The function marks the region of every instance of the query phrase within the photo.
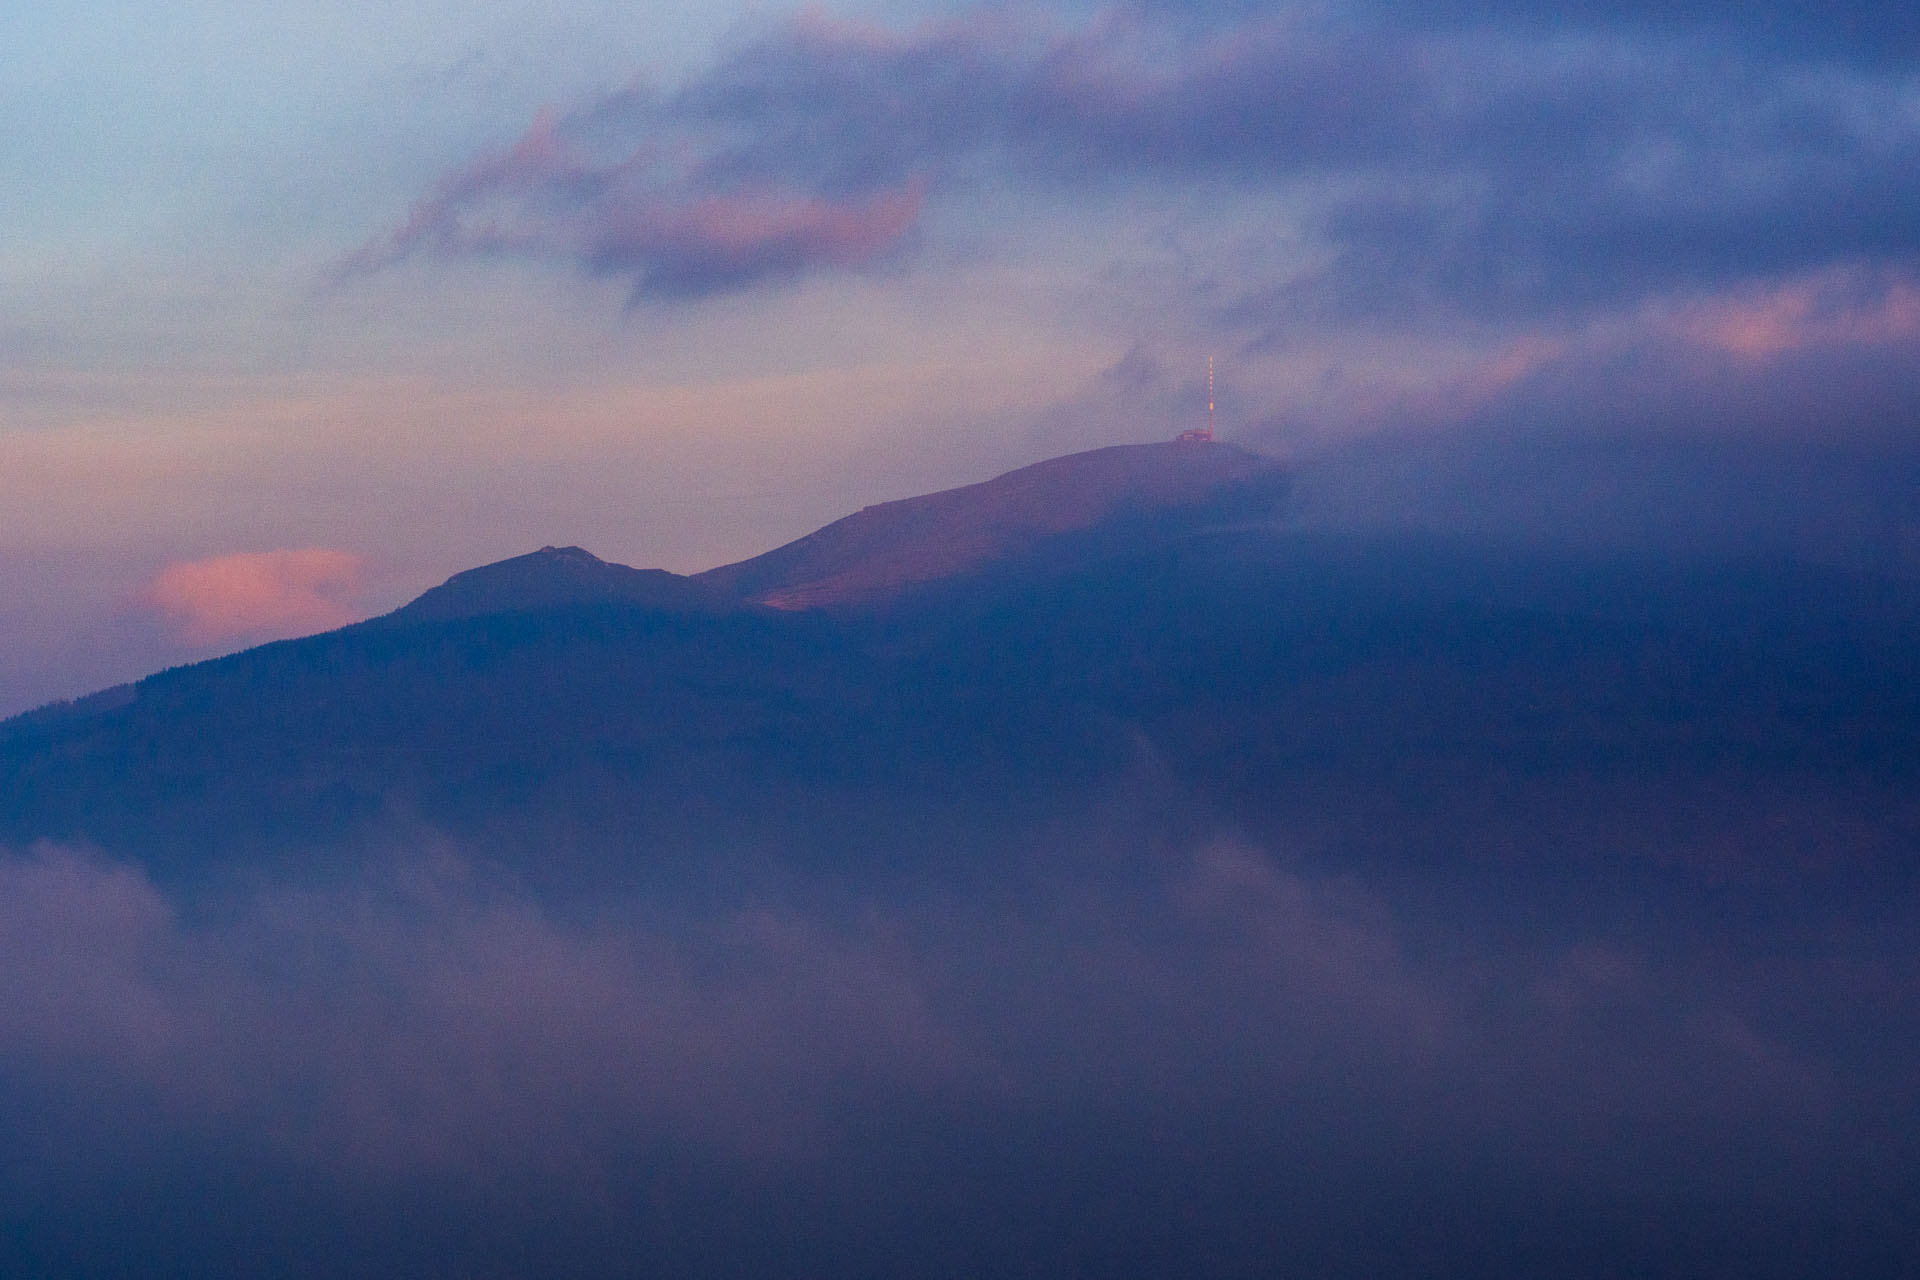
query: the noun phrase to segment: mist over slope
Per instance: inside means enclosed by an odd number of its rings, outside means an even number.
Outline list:
[[[1826,438],[1808,439],[1806,432],[1682,430],[1671,426],[1566,428],[1545,434],[1521,422],[1481,422],[1455,431],[1391,434],[1322,448],[1297,461],[1293,523],[1326,530],[1392,532],[1485,545],[1527,546],[1543,552],[1623,555],[1686,561],[1735,559],[1811,562],[1894,579],[1920,579],[1920,449],[1895,432],[1853,432],[1837,424]]]
[[[222,1273],[849,1275],[1906,1275],[1920,1258],[1910,1167],[1920,1148],[1920,992],[1911,958],[1920,950],[1920,603],[1900,576],[1773,548],[1661,545],[1322,519],[1320,477],[1220,445],[1076,454],[975,487],[870,509],[766,556],[692,578],[622,568],[566,547],[470,571],[385,619],[153,676],[130,689],[0,725],[0,960],[12,978],[0,1008],[0,1216],[13,1271]]]

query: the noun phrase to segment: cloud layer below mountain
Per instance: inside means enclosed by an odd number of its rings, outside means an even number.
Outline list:
[[[0,862],[0,1072],[1,1216],[20,1226],[15,1256],[78,1272],[109,1270],[116,1256],[182,1256],[301,1271],[314,1231],[379,1271],[519,1256],[522,1264],[612,1271],[648,1256],[700,1272],[786,1255],[932,1269],[956,1260],[998,1271],[1041,1256],[1105,1260],[1121,1275],[1175,1255],[1229,1274],[1288,1239],[1302,1259],[1370,1258],[1378,1274],[1428,1274],[1435,1259],[1493,1256],[1525,1269],[1559,1252],[1590,1264],[1765,1259],[1810,1222],[1839,1237],[1786,1255],[1790,1275],[1822,1258],[1870,1260],[1902,1240],[1884,1215],[1901,1182],[1912,1069],[1885,1051],[1920,1012],[1882,937],[1831,941],[1794,955],[1669,953],[1575,935],[1514,949],[1409,915],[1353,879],[1309,872],[1229,839],[1176,854],[1149,883],[1064,878],[1027,905],[866,901],[830,909],[768,899],[703,913],[628,902],[565,910],[539,904],[447,854],[409,856],[346,879],[163,894],[134,869],[47,848]],[[271,1223],[240,1248],[216,1242],[234,1205]],[[1684,1222],[1611,1216],[1631,1204],[1689,1205]],[[170,1184],[166,1224],[121,1208]]]

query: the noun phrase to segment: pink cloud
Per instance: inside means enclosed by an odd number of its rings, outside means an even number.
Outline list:
[[[329,548],[300,548],[228,555],[170,565],[151,582],[142,595],[143,602],[163,616],[180,640],[197,645],[307,633],[341,626],[358,618],[350,603],[360,590],[363,560],[353,552]]]
[[[797,272],[813,264],[851,269],[873,261],[894,247],[915,224],[921,209],[925,187],[918,182],[862,200],[839,201],[769,192],[709,196],[683,205],[642,205],[612,210],[593,232],[588,257],[595,271],[635,274],[641,291],[697,294]]]
[[[1854,269],[1841,268],[1813,273],[1788,281],[1696,304],[1679,312],[1673,323],[1685,337],[1736,357],[1755,361],[1813,347],[1885,344],[1920,340],[1920,288],[1903,279],[1873,279]]]
[[[711,189],[685,155],[676,160],[647,144],[613,160],[597,161],[562,135],[560,118],[546,110],[509,149],[481,157],[445,178],[396,228],[365,243],[335,268],[336,282],[366,276],[422,255],[450,258],[507,255],[568,261],[593,275],[630,276],[639,295],[700,296],[791,278],[811,268],[855,269],[872,263],[897,246],[919,219],[927,184],[920,178],[853,194],[825,195],[788,184],[764,182],[742,188]]]
[[[499,204],[504,200],[537,200],[544,193],[572,192],[585,196],[606,179],[558,135],[558,115],[550,108],[542,110],[525,133],[503,152],[483,155],[445,178],[412,208],[404,224],[363,244],[336,268],[335,277],[342,280],[371,274],[404,261],[423,250],[452,255],[533,250],[541,247],[546,229],[534,218],[513,219]]]

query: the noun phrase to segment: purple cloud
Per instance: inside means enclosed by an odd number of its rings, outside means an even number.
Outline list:
[[[398,229],[369,241],[344,268],[350,276],[419,255],[529,254],[632,280],[637,296],[692,297],[781,281],[813,269],[859,270],[902,248],[926,197],[960,206],[989,181],[1021,181],[1056,198],[1205,179],[1232,191],[1286,194],[1329,253],[1325,268],[1269,288],[1229,271],[1239,311],[1224,322],[1269,329],[1326,322],[1330,315],[1432,313],[1516,317],[1611,309],[1671,292],[1750,284],[1843,265],[1911,266],[1920,250],[1920,131],[1906,107],[1907,80],[1878,61],[1804,63],[1786,46],[1705,37],[1697,24],[1630,24],[1549,31],[1517,18],[1507,25],[1432,14],[1404,23],[1359,7],[1312,15],[1233,12],[1178,18],[1154,9],[1113,8],[1074,28],[983,9],[905,32],[803,17],[750,40],[672,93],[633,88],[541,118],[513,148],[469,163],[443,181]]]
[[[794,278],[812,267],[854,269],[877,262],[897,247],[918,220],[926,184],[911,178],[893,189],[836,196],[765,182],[716,190],[644,148],[603,164],[561,133],[557,116],[546,112],[509,150],[480,158],[446,179],[397,229],[362,246],[337,269],[341,280],[366,275],[421,255],[559,257],[596,276],[631,278],[634,299],[695,297]]]
[[[1357,879],[1309,873],[1231,839],[1201,845],[1146,882],[1059,880],[1030,901],[864,901],[853,914],[766,904],[699,910],[617,898],[570,915],[431,855],[312,881],[163,890],[135,869],[50,849],[0,863],[0,1210],[53,1250],[183,1248],[207,1270],[257,1275],[310,1245],[302,1213],[404,1274],[407,1251],[568,1260],[580,1239],[631,1241],[607,1261],[531,1269],[628,1275],[636,1249],[710,1259],[753,1256],[742,1230],[852,1241],[919,1214],[912,1250],[952,1235],[937,1224],[1050,1220],[1059,1236],[1002,1240],[1011,1257],[1096,1249],[1114,1201],[1146,1207],[1150,1241],[1183,1212],[1259,1239],[1273,1213],[1297,1231],[1328,1206],[1295,1203],[1300,1186],[1325,1187],[1336,1200],[1409,1169],[1468,1189],[1487,1232],[1501,1187],[1483,1161],[1528,1180],[1541,1207],[1584,1194],[1685,1203],[1704,1177],[1742,1197],[1769,1149],[1794,1149],[1789,1191],[1828,1177],[1872,1191],[1886,1166],[1903,1175],[1898,1136],[1860,1149],[1835,1109],[1868,1106],[1903,1079],[1835,1070],[1833,1047],[1777,1007],[1779,990],[1846,993],[1901,1040],[1915,1004],[1906,967],[1875,988],[1878,959],[1840,942],[1757,975],[1709,956],[1656,960],[1626,943],[1573,936],[1517,952],[1454,921],[1439,944]],[[296,1227],[287,1241],[261,1227],[262,1262],[209,1266],[207,1252],[232,1235],[232,1203]],[[166,1187],[158,1225],[114,1197],[132,1170],[136,1198]],[[399,1240],[380,1237],[385,1204],[398,1206]]]
[[[709,195],[680,205],[638,204],[607,209],[591,237],[586,262],[596,274],[634,276],[636,296],[693,296],[791,277],[813,266],[856,268],[876,261],[900,243],[919,217],[925,185],[917,183],[866,198],[837,201],[822,197],[770,192]]]
[[[167,565],[142,592],[142,602],[163,616],[182,641],[197,646],[306,633],[345,625],[359,617],[350,604],[360,590],[366,564],[358,554],[334,548],[311,547],[233,554]]]
[[[665,1135],[738,1159],[812,1162],[841,1139],[843,1090],[1002,1103],[1028,1098],[1071,1107],[1112,1091],[1208,1097],[1258,1078],[1277,1088],[1323,1088],[1292,1044],[1394,1075],[1472,1076],[1485,1049],[1460,1037],[1481,1018],[1514,1015],[1477,967],[1435,971],[1404,953],[1395,916],[1356,883],[1295,873],[1256,849],[1228,840],[1197,848],[1165,884],[1137,889],[1061,885],[1059,902],[1030,916],[1002,912],[952,921],[873,903],[857,923],[764,905],[698,915],[632,904],[575,924],[449,859],[418,858],[322,887],[267,886],[207,904],[163,892],[137,870],[58,850],[0,858],[0,1073],[12,1096],[99,1087],[103,1111],[126,1101],[149,1112],[127,1126],[227,1123],[273,1155],[356,1176],[426,1170],[463,1174],[524,1161],[555,1169],[606,1155],[606,1142]],[[1615,955],[1612,966],[1647,982],[1640,960]],[[1562,1062],[1568,1089],[1597,1068]],[[1711,1046],[1676,1043],[1674,1053],[1718,1056]],[[1644,1015],[1655,1025],[1666,1016],[1653,992]]]

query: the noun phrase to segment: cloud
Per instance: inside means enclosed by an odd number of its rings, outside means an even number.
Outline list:
[[[1903,277],[1838,268],[1678,306],[1664,319],[1677,335],[1712,349],[1755,362],[1824,347],[1920,345],[1920,285]]]
[[[1413,5],[1376,4],[1369,7],[1392,10],[1400,19],[1443,26],[1465,23],[1495,24],[1512,27],[1647,32],[1704,31],[1725,40],[1805,54],[1813,51],[1824,57],[1912,66],[1920,57],[1920,18],[1906,5],[1879,0],[1770,0],[1757,4],[1734,0],[1580,0],[1576,4],[1551,0],[1423,0]]]
[[[160,572],[141,594],[145,604],[160,614],[183,642],[195,645],[220,644],[242,639],[283,636],[335,628],[358,618],[351,605],[360,588],[364,562],[356,553],[332,548],[300,548],[228,555],[173,564]]]
[[[932,1013],[910,958],[885,937],[755,908],[705,921],[635,918],[582,927],[556,919],[525,897],[491,885],[455,859],[426,857],[313,887],[273,886],[224,903],[215,923],[199,923],[135,868],[51,848],[0,860],[0,959],[13,979],[0,999],[0,1073],[60,1095],[64,1078],[102,1084],[101,1110],[159,1102],[161,1115],[119,1114],[131,1143],[178,1122],[238,1124],[261,1150],[344,1177],[479,1176],[500,1165],[556,1170],[607,1156],[607,1143],[667,1135],[749,1162],[800,1156],[832,1136],[832,1109],[821,1100],[835,1078],[909,1078],[928,1088],[954,1079],[967,1063]]]
[[[1292,872],[1261,851],[1228,839],[1183,856],[1164,882],[1054,885],[1057,901],[1035,912],[868,902],[854,917],[755,903],[704,912],[612,899],[579,922],[445,854],[406,857],[307,885],[267,884],[203,895],[163,892],[136,868],[50,847],[0,859],[0,955],[13,979],[0,996],[0,1058],[11,1072],[57,1090],[61,1079],[118,1075],[126,1097],[160,1096],[189,1111],[228,1112],[278,1153],[357,1173],[590,1159],[604,1136],[666,1131],[749,1160],[816,1160],[849,1118],[831,1099],[844,1087],[1003,1104],[1027,1099],[1077,1107],[1097,1097],[1234,1094],[1256,1079],[1288,1090],[1354,1084],[1358,1066],[1387,1080],[1481,1070],[1483,1056],[1521,1049],[1536,1015],[1562,1024],[1582,989],[1641,987],[1650,1028],[1667,1016],[1646,961],[1578,938],[1535,958],[1545,1010],[1516,1011],[1478,963],[1435,969],[1408,955],[1397,916],[1357,882]],[[1568,1060],[1533,1078],[1576,1094],[1589,1074],[1622,1065]],[[1462,1033],[1514,1014],[1513,1043],[1477,1045]],[[1781,1105],[1808,1084],[1786,1071]],[[1710,1052],[1683,1033],[1669,1053]]]
[[[447,179],[433,195],[419,203],[403,226],[362,246],[336,270],[341,281],[373,273],[419,255],[558,257],[592,275],[630,278],[633,299],[693,298],[792,279],[814,268],[855,269],[877,263],[898,247],[918,220],[926,184],[911,179],[890,190],[835,196],[763,181],[717,187],[655,155],[650,147],[601,165],[560,134],[557,118],[549,111],[505,153],[481,158]]]
[[[214,1271],[285,1270],[318,1228],[398,1274],[514,1255],[526,1270],[625,1275],[635,1256],[679,1259],[678,1274],[757,1272],[756,1254],[935,1264],[953,1238],[979,1241],[971,1271],[1006,1272],[1024,1259],[1187,1248],[1185,1231],[1207,1241],[1197,1269],[1238,1273],[1222,1258],[1285,1238],[1302,1258],[1372,1256],[1366,1223],[1404,1218],[1393,1188],[1412,1178],[1416,1204],[1461,1193],[1443,1259],[1511,1248],[1506,1212],[1577,1223],[1571,1205],[1685,1201],[1704,1240],[1776,1190],[1795,1205],[1811,1187],[1879,1187],[1900,1139],[1860,1141],[1857,1114],[1900,1082],[1794,1019],[1834,999],[1899,1045],[1915,996],[1838,940],[1808,956],[1666,956],[1575,930],[1527,950],[1484,939],[1438,904],[1423,918],[1349,878],[1313,874],[1227,838],[1176,856],[1160,876],[1050,879],[1015,898],[860,899],[851,910],[764,900],[700,907],[612,896],[574,907],[541,902],[444,851],[330,863],[299,879],[162,889],[134,867],[55,848],[0,859],[0,1204],[30,1251],[104,1250],[96,1258],[180,1249],[206,1271],[238,1210],[290,1228],[260,1236],[266,1255]],[[171,1187],[158,1225],[115,1198],[132,1170],[135,1198]],[[580,1240],[620,1242],[603,1259],[581,1260]],[[1595,1245],[1621,1247],[1617,1223]]]
[[[637,297],[691,297],[792,277],[813,266],[853,268],[876,261],[898,244],[918,218],[925,185],[917,183],[863,200],[841,201],[767,193],[712,195],[679,207],[640,206],[609,210],[591,240],[586,262],[596,274],[633,276]]]
[[[1220,303],[1229,322],[1271,332],[1359,317],[1400,322],[1430,314],[1512,319],[1616,309],[1667,294],[1742,285],[1849,264],[1900,265],[1920,255],[1920,135],[1907,74],[1874,58],[1807,61],[1794,48],[1738,39],[1713,21],[1544,24],[1515,9],[1440,10],[1402,18],[1362,6],[1252,13],[1233,8],[1179,15],[1154,7],[1108,9],[1077,25],[975,9],[904,32],[804,16],[747,41],[671,93],[636,87],[543,115],[515,146],[457,169],[399,229],[368,242],[348,272],[374,271],[414,255],[533,254],[632,279],[640,296],[687,297],[780,281],[809,269],[858,269],[901,247],[925,196],[963,219],[994,186],[1011,181],[1050,201],[1208,182],[1214,218],[1234,222],[1282,197],[1299,227],[1319,244],[1321,266],[1274,281],[1223,265]]]
[[[1920,576],[1920,444],[1913,436],[1913,405],[1920,402],[1920,341],[1853,348],[1816,341],[1805,347],[1773,350],[1779,331],[1768,328],[1766,350],[1752,353],[1744,307],[1734,351],[1717,341],[1726,313],[1716,305],[1703,310],[1714,341],[1697,342],[1676,332],[1567,345],[1505,381],[1384,405],[1368,438],[1327,443],[1301,460],[1296,517],[1309,526],[1386,529],[1477,544],[1632,556],[1637,563],[1737,558],[1788,559],[1910,580]],[[1270,441],[1282,444],[1296,433],[1275,423]]]

